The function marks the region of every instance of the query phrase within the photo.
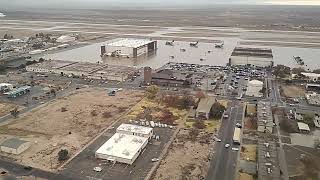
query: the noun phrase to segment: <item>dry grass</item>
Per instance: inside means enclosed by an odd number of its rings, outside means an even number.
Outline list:
[[[14,109],[16,107],[18,107],[20,109],[23,107],[20,107],[14,104],[8,103],[0,103],[0,117],[4,116],[11,113],[9,112]]]
[[[303,97],[305,95],[305,91],[303,87],[299,86],[291,85],[282,85],[281,88],[284,96],[291,98]]]
[[[240,155],[241,159],[246,160],[247,160],[251,161],[256,162],[257,150],[257,145],[244,145],[241,147],[241,152]],[[243,150],[244,148],[244,151],[242,151]]]
[[[254,180],[254,177],[252,175],[245,173],[239,173],[239,180]]]
[[[139,91],[126,91],[118,92],[116,96],[108,96],[104,89],[81,89],[66,97],[55,100],[22,115],[14,121],[5,126],[0,126],[0,132],[4,135],[11,135],[18,136],[29,141],[33,142],[32,147],[22,154],[18,156],[12,156],[25,164],[47,170],[51,170],[57,168],[60,164],[57,160],[57,153],[62,148],[67,148],[71,156],[74,154],[92,139],[118,118],[124,115],[126,112],[119,112],[119,107],[125,107],[129,109],[142,99],[143,92]],[[60,108],[65,107],[67,111],[62,112]],[[107,116],[103,115],[106,111],[111,113]],[[52,169],[50,165],[52,161]],[[94,110],[94,116],[92,113]]]
[[[209,164],[208,160],[209,154],[209,145],[211,144],[204,141],[209,141],[211,136],[207,133],[202,132],[198,134],[194,140],[190,135],[191,130],[180,130],[176,138],[173,143],[169,149],[167,156],[162,160],[160,165],[155,174],[154,179],[157,180],[164,180],[171,179],[169,180],[192,179],[199,179],[206,176],[208,170]]]
[[[256,106],[253,104],[247,104],[247,115],[251,115],[256,113],[257,111],[256,110]]]
[[[176,123],[179,125],[183,125],[185,118],[188,112],[187,110],[182,110],[177,108],[167,107],[164,105],[158,103],[157,101],[148,99],[149,98],[145,98],[143,99],[133,107],[126,117],[127,117],[128,120],[132,119],[133,120],[138,119],[139,114],[141,114],[144,110],[145,108],[149,108],[151,111],[151,113],[153,120],[157,121],[161,115],[163,110],[168,109],[173,115],[176,119],[175,123]]]

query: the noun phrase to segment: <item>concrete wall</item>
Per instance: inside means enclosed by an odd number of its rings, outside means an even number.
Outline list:
[[[255,66],[264,67],[273,66],[273,59],[271,58],[265,58],[255,57],[235,56],[231,56],[230,60],[230,64],[233,65],[245,65],[250,64]]]

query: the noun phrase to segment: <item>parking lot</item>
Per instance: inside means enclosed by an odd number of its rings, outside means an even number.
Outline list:
[[[174,129],[166,128],[154,128],[154,134],[159,135],[161,140],[153,140],[147,145],[145,150],[141,153],[134,163],[131,165],[116,163],[107,162],[106,160],[100,160],[95,158],[95,151],[111,137],[115,133],[115,129],[122,123],[117,123],[112,130],[110,129],[90,145],[70,162],[65,168],[62,173],[67,176],[77,177],[79,179],[108,179],[112,180],[116,179],[127,180],[143,180],[151,169],[154,163],[151,159],[159,157],[166,144],[169,140],[172,135],[173,135]],[[95,167],[102,167],[102,172],[97,172],[92,169]]]

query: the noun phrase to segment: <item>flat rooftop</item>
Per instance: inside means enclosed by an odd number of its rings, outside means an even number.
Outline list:
[[[106,65],[95,63],[78,62],[76,63],[75,63],[65,66],[61,68],[59,68],[60,70],[69,71],[79,72],[90,73],[98,70],[105,66],[106,66]]]
[[[145,134],[150,134],[150,133],[153,129],[153,128],[141,126],[130,124],[122,124],[117,128],[117,132],[120,131],[125,131],[135,133],[143,134],[147,135]]]
[[[122,66],[116,65],[109,65],[105,66],[102,68],[98,70],[100,71],[95,72],[95,74],[106,75],[116,75],[129,74],[134,72],[138,70],[137,69],[133,67]]]
[[[47,61],[43,61],[43,62],[30,65],[28,66],[31,67],[37,68],[52,69],[57,69],[73,64],[77,62],[66,61],[54,60],[45,60]]]
[[[109,46],[124,47],[137,48],[150,43],[155,41],[153,41],[148,39],[139,39],[123,38],[118,38],[120,39],[116,39],[111,42],[106,44],[106,46]]]
[[[119,133],[115,133],[110,139],[99,148],[96,152],[96,154],[104,154],[109,156],[118,157],[126,159],[133,159],[133,158],[142,147],[148,140],[148,138],[131,135]]]
[[[273,58],[272,49],[268,48],[258,48],[240,47],[236,47],[233,51],[231,55],[232,56],[243,56],[260,57],[269,58]]]

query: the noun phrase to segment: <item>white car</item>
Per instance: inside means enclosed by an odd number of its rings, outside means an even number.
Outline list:
[[[215,141],[220,142],[221,142],[221,139],[215,138]]]
[[[100,167],[94,167],[93,170],[97,172],[101,172],[102,170],[102,168]]]
[[[158,158],[154,158],[150,160],[153,162],[156,162],[160,160]]]
[[[242,128],[242,125],[240,123],[236,123],[236,127],[238,128]]]
[[[223,117],[224,118],[228,118],[230,116],[228,114],[224,114]]]
[[[231,147],[230,146],[230,144],[225,144],[225,148]]]
[[[239,148],[233,147],[232,150],[235,151],[239,151]]]

